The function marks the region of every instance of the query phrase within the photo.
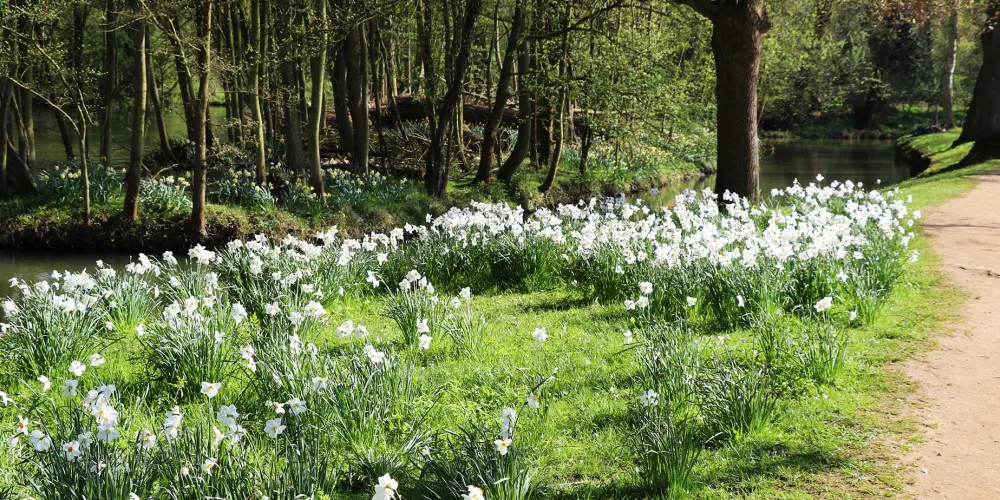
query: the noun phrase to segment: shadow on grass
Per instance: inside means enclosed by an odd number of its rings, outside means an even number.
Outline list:
[[[822,472],[835,470],[848,465],[849,460],[830,450],[808,446],[790,446],[786,442],[757,440],[730,446],[724,462],[711,476],[698,478],[703,485],[725,490],[738,495],[748,494],[757,488],[754,485],[767,481],[784,481],[796,477],[808,475],[812,476]]]

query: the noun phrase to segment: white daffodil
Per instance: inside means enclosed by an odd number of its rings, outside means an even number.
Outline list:
[[[394,500],[398,486],[398,482],[392,478],[389,474],[382,475],[384,476],[379,477],[372,500]]]
[[[530,408],[536,409],[540,407],[540,399],[538,394],[534,393],[530,393],[526,400],[526,405]]]
[[[428,323],[429,319],[419,319],[416,325],[416,329],[417,333],[429,333],[430,329]]]
[[[157,439],[157,436],[152,431],[146,430],[140,431],[138,442],[141,449],[145,450],[149,450],[155,447]]]
[[[829,310],[832,306],[833,298],[828,296],[822,299],[815,304],[814,308],[817,312],[821,313]]]
[[[548,339],[547,329],[543,327],[538,327],[533,331],[532,336],[533,339],[538,342],[546,342]]]
[[[498,439],[494,441],[496,449],[499,453],[502,456],[506,455],[509,451],[509,447],[513,441],[510,439]]]
[[[276,438],[283,433],[286,428],[282,423],[281,418],[274,418],[276,419],[267,420],[264,427],[264,432],[272,439]]]
[[[462,500],[485,500],[484,493],[482,489],[471,485],[467,485],[468,492],[462,496]]]
[[[32,430],[29,435],[29,441],[35,451],[42,452],[46,451],[52,446],[52,439],[40,430]]]
[[[74,379],[68,379],[63,382],[62,388],[62,392],[63,396],[68,397],[73,397],[77,395],[78,381]]]
[[[201,467],[202,472],[206,475],[212,475],[213,470],[217,465],[217,460],[210,458],[206,458]]]
[[[648,407],[651,406],[657,406],[659,401],[659,395],[654,389],[650,389],[641,395],[639,399],[641,404]]]
[[[292,397],[286,404],[293,415],[298,415],[306,410],[306,403],[297,397]]]
[[[201,388],[200,392],[205,395],[210,399],[215,397],[218,393],[221,388],[222,384],[220,383],[212,383],[203,381],[201,384]]]

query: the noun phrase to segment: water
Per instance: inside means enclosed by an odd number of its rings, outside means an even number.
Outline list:
[[[44,169],[66,160],[66,155],[56,120],[53,111],[40,107],[34,112],[36,147],[36,168]],[[123,168],[129,160],[129,147],[131,139],[131,117],[119,114],[113,118],[115,131],[112,137],[111,154],[111,163],[117,168]],[[164,114],[168,137],[172,140],[184,140],[187,136],[186,127],[183,116],[179,113],[169,113]],[[144,143],[145,152],[151,151],[159,148],[159,138],[155,122],[151,116],[146,128]],[[223,141],[225,137],[224,130],[218,125],[225,122],[225,107],[212,105],[209,109],[217,137]],[[96,123],[88,128],[89,151],[92,158],[96,158],[99,152],[100,140],[100,128]],[[79,157],[79,149],[76,136],[70,127],[70,132],[75,156]]]
[[[791,140],[773,143],[773,151],[761,157],[761,189],[765,196],[774,188],[781,188],[789,185],[796,179],[803,183],[813,181],[818,173],[825,177],[824,182],[852,180],[873,187],[879,179],[884,186],[900,182],[909,176],[907,165],[897,165],[894,160],[894,149],[891,142],[869,141],[843,141]],[[120,267],[128,261],[127,256],[109,254],[75,255],[21,253],[17,254],[0,253],[0,297],[8,294],[6,286],[11,277],[33,281],[50,275],[53,270],[77,272],[85,268],[93,270],[96,259],[103,259],[106,263]],[[649,204],[671,203],[677,193],[684,189],[701,189],[714,186],[714,177],[708,177],[663,190],[656,196],[642,196]],[[53,148],[61,149],[57,134]]]
[[[762,195],[767,197],[772,189],[788,187],[797,179],[802,184],[814,182],[818,174],[823,174],[825,184],[835,180],[844,181],[863,182],[866,187],[874,188],[880,179],[882,187],[898,183],[910,177],[908,165],[895,163],[894,142],[863,140],[853,141],[831,140],[783,140],[766,143],[773,149],[761,155],[761,169],[760,182]],[[687,189],[699,190],[714,187],[715,175],[661,190],[656,196],[642,195],[642,199],[652,205],[670,204],[678,193]]]

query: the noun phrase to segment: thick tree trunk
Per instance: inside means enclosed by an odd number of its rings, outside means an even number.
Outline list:
[[[956,58],[958,42],[959,18],[959,11],[957,2],[952,3],[948,24],[948,39],[946,47],[945,58],[940,81],[941,89],[941,104],[943,115],[942,126],[946,128],[951,128],[955,126],[955,122],[953,106],[953,88],[954,74],[956,67]]]
[[[194,120],[196,131],[195,145],[196,153],[192,187],[193,205],[190,231],[193,237],[199,240],[207,239],[206,202],[207,167],[208,129],[208,106],[209,94],[208,90],[211,74],[211,46],[212,24],[212,0],[204,0],[201,11],[197,15],[196,23],[197,27],[197,32],[200,42],[198,49],[199,85]]]
[[[16,195],[22,195],[31,193],[35,191],[34,179],[28,167],[19,154],[14,148],[8,137],[6,149],[6,154],[7,158],[5,164],[7,185],[9,191]]]
[[[117,36],[116,27],[117,19],[114,0],[107,0],[105,12],[104,38],[105,46],[103,68],[104,73],[102,87],[103,107],[101,117],[101,123],[99,155],[105,166],[111,166],[111,149],[114,106],[114,100],[116,92],[117,76]]]
[[[1000,157],[1000,35],[996,32],[1000,27],[1000,0],[990,0],[987,10],[988,20],[984,29],[980,36],[983,54],[983,62],[975,84],[973,96],[961,134],[956,144],[976,141],[968,156],[962,163],[967,164],[986,158]]]
[[[331,81],[332,85],[334,111],[341,148],[349,154],[353,151],[354,141],[353,128],[351,122],[347,93],[346,69],[344,44],[341,43],[334,58]]]
[[[712,45],[716,63],[717,131],[717,168],[716,193],[721,197],[728,192],[756,201],[759,196],[759,153],[757,129],[757,89],[764,34],[768,27],[766,19],[752,12],[723,12],[714,21]]]
[[[317,198],[325,205],[325,197],[322,168],[320,154],[320,140],[322,124],[324,117],[323,99],[324,91],[327,44],[325,31],[323,27],[326,21],[326,0],[315,0],[315,23],[320,31],[320,48],[310,59],[312,85],[311,89],[307,139],[310,167],[310,183]]]
[[[132,124],[130,150],[130,159],[125,178],[125,196],[123,208],[123,218],[126,223],[134,222],[138,217],[139,197],[145,129],[144,119],[146,111],[147,92],[146,43],[146,25],[140,14],[133,23],[132,30],[132,38],[134,51],[133,66],[133,95]]]
[[[363,29],[359,26],[353,29],[348,35],[344,45],[348,104],[352,123],[353,137],[351,164],[356,172],[360,174],[366,172],[368,167],[369,145],[369,132],[366,75],[367,65],[367,44]]]
[[[512,152],[497,173],[497,177],[501,180],[509,183],[522,163],[528,158],[531,146],[533,133],[534,112],[533,97],[531,90],[524,80],[530,67],[530,58],[528,42],[524,42],[519,48],[518,57],[518,66],[520,77],[518,89],[519,113],[518,135]]]
[[[510,83],[512,78],[514,61],[518,48],[522,42],[521,37],[524,21],[523,5],[521,0],[516,0],[512,23],[497,82],[497,92],[492,111],[488,121],[484,127],[480,161],[475,181],[489,184],[492,180],[492,174],[497,140],[496,135],[508,100],[510,96]]]

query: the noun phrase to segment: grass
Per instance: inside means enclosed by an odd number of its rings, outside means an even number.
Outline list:
[[[517,433],[531,436],[533,483],[542,486],[536,497],[561,499],[582,498],[607,499],[643,498],[647,495],[633,448],[635,437],[627,426],[632,398],[620,395],[635,393],[640,361],[623,342],[623,332],[634,324],[620,305],[599,305],[589,302],[580,291],[561,287],[547,292],[498,294],[474,298],[474,310],[488,318],[474,355],[455,356],[443,335],[437,335],[429,350],[412,353],[408,358],[416,363],[411,382],[422,389],[410,404],[428,414],[427,424],[434,429],[458,429],[495,419],[496,409],[522,401],[539,380],[556,374],[540,388],[541,408],[521,410]],[[782,398],[778,419],[763,429],[734,440],[710,441],[694,471],[688,496],[700,498],[812,498],[834,494],[839,498],[864,498],[903,494],[905,468],[898,467],[897,458],[905,447],[920,439],[918,423],[899,411],[900,403],[915,389],[894,366],[935,346],[934,335],[947,325],[963,296],[950,288],[937,270],[938,263],[926,239],[919,236],[912,244],[925,256],[911,268],[873,325],[849,329],[850,353],[836,383],[824,385],[805,383],[790,397]],[[1000,166],[996,162],[940,173],[962,158],[962,149],[947,150],[948,133],[920,137],[917,146],[933,152],[931,168],[922,176],[902,184],[901,189],[914,197],[914,208],[926,208],[963,193],[974,184],[967,176]],[[380,298],[348,296],[329,307],[329,323],[315,339],[322,352],[343,352],[358,341],[342,340],[335,329],[347,319],[366,326],[374,342],[398,352],[413,347],[384,312]],[[148,369],[138,362],[145,354],[134,337],[126,337],[106,352],[108,370],[101,373],[125,391],[139,392],[148,382]],[[726,332],[700,331],[695,344],[712,359],[750,357],[755,344],[753,331],[740,329]],[[18,400],[30,391],[8,373],[0,376],[0,387]],[[0,477],[13,478],[21,465],[5,456],[0,459]],[[171,401],[170,387],[154,387],[154,404]],[[245,211],[216,212],[216,217],[233,217],[233,223],[251,219]],[[542,345],[531,338],[533,329],[545,326],[550,339]],[[19,409],[0,408],[0,421],[11,422]],[[343,498],[367,498],[367,494],[344,494]],[[0,479],[0,491],[11,483]]]
[[[630,325],[618,307],[588,304],[575,292],[561,290],[541,293],[501,295],[475,298],[475,309],[489,318],[477,358],[452,355],[439,338],[420,358],[413,382],[424,389],[414,405],[432,409],[430,426],[456,428],[490,416],[492,409],[523,400],[535,375],[543,377],[558,369],[557,379],[541,391],[542,409],[523,411],[520,430],[538,437],[533,455],[545,458],[534,465],[538,471],[535,482],[552,486],[542,497],[561,498],[635,498],[642,495],[640,478],[631,472],[639,466],[628,450],[632,436],[619,424],[629,417],[627,398],[613,397],[617,392],[628,391],[639,366],[622,343],[622,332]],[[903,478],[893,466],[894,442],[913,440],[917,431],[912,421],[897,416],[890,410],[913,389],[896,370],[887,367],[933,345],[930,334],[944,324],[958,297],[944,292],[932,258],[918,263],[874,325],[851,331],[851,360],[835,386],[814,387],[783,404],[784,415],[766,430],[735,443],[708,447],[695,471],[693,496],[701,498],[811,498],[833,489],[841,497],[867,497],[903,489]],[[331,310],[330,327],[322,332],[317,343],[323,349],[340,350],[344,345],[334,328],[348,319],[367,326],[376,338],[391,345],[405,345],[400,333],[382,312],[380,300],[350,297]],[[119,343],[105,354],[114,372],[102,373],[121,387],[137,387],[146,384],[146,369],[133,361],[143,356],[140,346],[133,340]],[[746,352],[751,346],[751,331],[728,332],[723,344],[710,335],[702,338],[709,350]],[[550,338],[542,347],[529,335],[536,326],[547,326]],[[13,395],[18,390],[8,378],[1,386]],[[13,408],[4,411],[4,422],[14,415]],[[928,254],[925,240],[917,243]]]
[[[974,176],[995,171],[1000,167],[1000,160],[986,161],[958,169],[953,168],[967,155],[973,144],[968,143],[955,147],[951,147],[961,134],[961,129],[954,129],[945,133],[929,134],[917,136],[906,136],[899,139],[897,146],[903,150],[914,151],[925,158],[928,166],[924,172],[900,185],[901,189],[913,196],[914,203],[917,208],[931,206],[960,195],[975,186]]]

